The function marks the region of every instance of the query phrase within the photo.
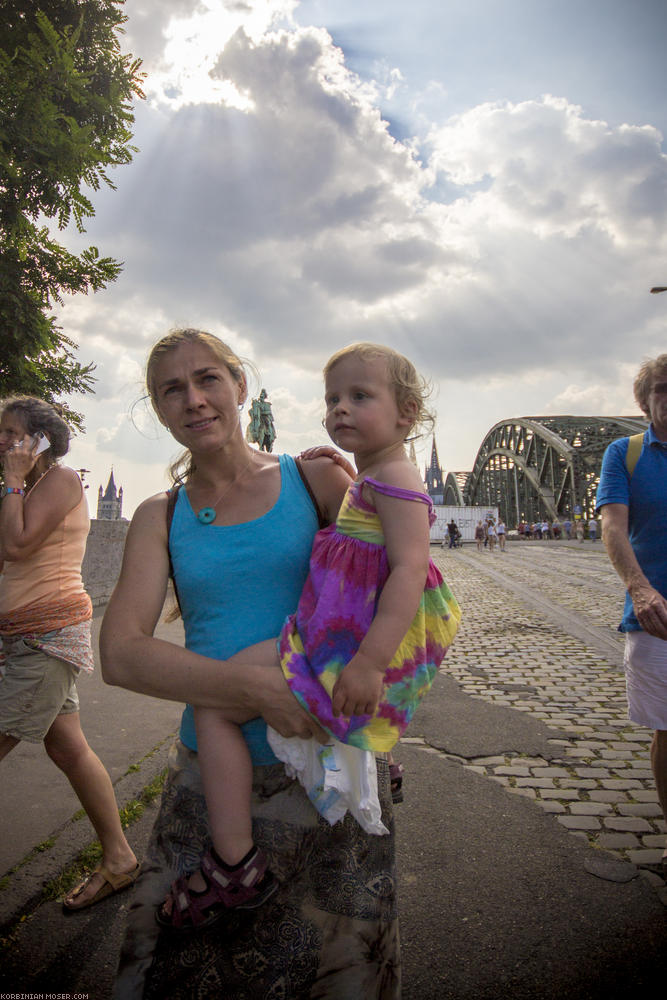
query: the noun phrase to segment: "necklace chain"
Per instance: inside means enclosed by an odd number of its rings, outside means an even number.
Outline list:
[[[243,468],[228,484],[212,505],[200,508],[196,515],[197,519],[204,524],[211,524],[215,519],[217,515],[217,507],[221,500],[229,493],[232,488],[241,478],[246,473],[253,461],[254,454],[251,454],[250,458]]]
[[[28,487],[27,478],[25,482],[26,488],[26,492],[29,492],[34,489],[51,470],[56,467],[56,463],[52,463],[40,474],[32,485]]]

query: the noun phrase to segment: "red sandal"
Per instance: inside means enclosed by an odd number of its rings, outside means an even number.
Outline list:
[[[267,867],[267,862],[262,850],[256,849],[248,861],[241,867],[231,871],[224,866],[212,847],[202,858],[201,872],[206,884],[206,889],[197,892],[188,886],[188,876],[181,876],[173,882],[168,898],[172,903],[170,912],[165,911],[163,902],[156,911],[156,922],[162,927],[178,931],[200,930],[212,926],[229,909],[253,909],[262,905],[278,889],[278,884]]]

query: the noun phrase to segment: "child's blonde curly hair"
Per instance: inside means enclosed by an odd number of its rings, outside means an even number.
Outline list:
[[[397,405],[402,415],[406,414],[415,415],[408,434],[417,437],[432,431],[435,423],[435,416],[426,404],[432,390],[430,382],[420,375],[411,361],[398,352],[387,346],[366,342],[352,344],[338,351],[328,359],[324,367],[323,374],[325,380],[334,367],[342,360],[351,357],[357,357],[364,361],[380,357],[386,364],[389,381],[394,390]]]

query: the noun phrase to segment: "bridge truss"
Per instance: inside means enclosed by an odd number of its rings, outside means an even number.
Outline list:
[[[575,508],[580,508],[584,518],[592,517],[603,454],[610,441],[646,430],[647,421],[637,417],[534,416],[498,422],[487,434],[478,452],[473,468],[461,493],[465,504],[473,506],[497,506],[508,527],[516,527],[519,522],[574,518]]]
[[[465,487],[469,477],[469,473],[465,472],[449,472],[445,478],[443,490],[444,494],[443,503],[446,506],[465,506],[464,494]]]

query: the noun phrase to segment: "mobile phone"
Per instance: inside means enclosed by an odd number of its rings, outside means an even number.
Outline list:
[[[36,444],[35,456],[38,456],[50,447],[50,442],[47,436],[41,431],[37,431],[33,438],[33,448]]]

